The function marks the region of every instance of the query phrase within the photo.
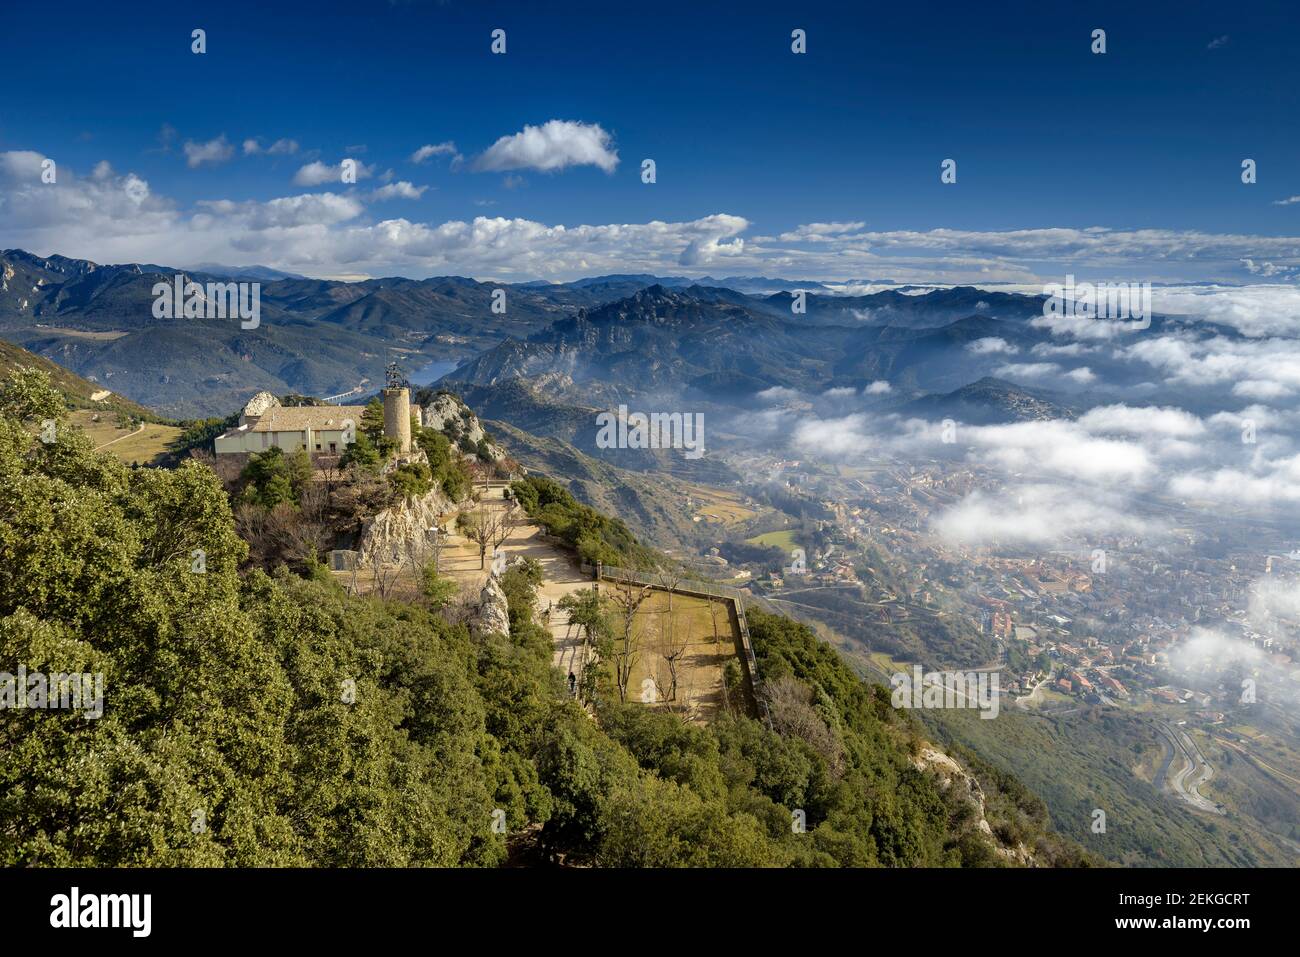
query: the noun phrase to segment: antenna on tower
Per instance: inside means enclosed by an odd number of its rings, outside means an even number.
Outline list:
[[[391,389],[396,389],[409,386],[408,382],[401,372],[398,365],[395,361],[388,364],[386,371],[387,387]]]

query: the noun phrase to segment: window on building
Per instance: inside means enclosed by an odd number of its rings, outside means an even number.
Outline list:
[[[337,449],[336,448],[336,442],[329,442],[329,449],[330,453],[335,453]]]

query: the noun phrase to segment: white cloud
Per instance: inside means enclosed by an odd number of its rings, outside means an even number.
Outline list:
[[[1204,422],[1198,417],[1178,408],[1129,406],[1124,404],[1095,407],[1077,419],[1080,428],[1095,434],[1121,434],[1137,436],[1155,435],[1179,438],[1187,438],[1202,435],[1206,430]]]
[[[33,181],[40,184],[43,163],[47,158],[43,154],[33,151],[24,150],[0,153],[0,171],[7,177],[16,181]]]
[[[994,369],[994,375],[1005,378],[1014,379],[1038,379],[1058,374],[1062,368],[1056,363],[1039,362],[1041,363],[1006,363]]]
[[[259,140],[255,138],[248,138],[243,141],[243,149],[244,155],[290,155],[298,152],[299,144],[294,140],[285,138],[277,139],[269,147],[263,148]]]
[[[1035,316],[1029,323],[1032,327],[1049,329],[1053,335],[1089,340],[1112,340],[1141,331],[1140,323],[1120,320],[1100,319],[1063,315]]]
[[[1047,485],[1028,485],[1006,489],[1000,494],[973,492],[957,505],[935,516],[931,524],[938,534],[955,543],[974,545],[994,543],[1045,546],[1072,540],[1094,542],[1119,533],[1133,534],[1149,531],[1149,523],[1131,514],[1119,503],[1081,497],[1069,486]]]
[[[1062,345],[1049,343],[1038,343],[1029,350],[1032,355],[1042,357],[1076,357],[1096,353],[1099,347],[1087,345],[1077,342]]]
[[[1265,661],[1263,652],[1248,642],[1231,637],[1219,630],[1195,625],[1186,638],[1170,650],[1170,666],[1183,673],[1200,672],[1208,667],[1217,670],[1238,664],[1250,667],[1258,665]]]
[[[293,178],[293,184],[301,186],[315,186],[327,183],[341,184],[345,160],[333,165],[329,165],[316,160],[301,167]],[[354,160],[357,181],[371,177],[374,173],[375,167]]]
[[[743,254],[745,247],[744,240],[737,235],[749,226],[747,221],[739,217],[717,214],[697,221],[696,234],[678,256],[678,264],[685,266],[703,266],[719,258],[736,257]]]
[[[1166,335],[1136,341],[1123,353],[1128,357],[1144,362],[1161,371],[1169,382],[1195,386],[1222,385],[1251,382],[1255,397],[1264,397],[1263,392],[1270,389],[1281,395],[1281,389],[1292,390],[1300,387],[1300,341],[1289,338],[1243,339],[1220,336],[1199,339],[1188,335]]]
[[[1300,620],[1300,588],[1296,581],[1275,577],[1267,577],[1258,580],[1252,584],[1249,613],[1252,624],[1259,630],[1266,633],[1272,630],[1278,618]],[[1290,568],[1300,571],[1300,563],[1291,563]]]
[[[217,249],[218,234],[191,235],[187,220],[199,210],[182,211],[131,173],[134,195],[150,194],[137,220],[106,222],[104,228],[77,228],[58,218],[42,222],[38,211],[115,202],[113,190],[88,191],[89,176],[71,189],[73,172],[61,163],[57,200],[25,194],[21,179],[8,178],[0,188],[0,234],[6,244],[113,261],[172,261],[178,249],[196,247],[183,261],[251,262],[243,252],[255,248],[260,261],[304,274],[427,274],[439,270],[532,278],[570,278],[604,271],[705,272],[718,262],[739,273],[840,278],[886,271],[900,282],[922,279],[918,293],[956,281],[973,281],[992,289],[1021,288],[1040,295],[1043,287],[1013,257],[1049,262],[1053,255],[1124,264],[1149,261],[1207,264],[1230,259],[1234,270],[1246,276],[1240,260],[1249,256],[1285,267],[1300,260],[1300,240],[1284,237],[1217,236],[1169,231],[1027,230],[987,233],[952,230],[875,232],[852,231],[858,223],[810,223],[789,231],[807,237],[805,242],[775,243],[748,237],[749,220],[725,211],[678,222],[552,224],[510,218],[424,223],[396,220],[386,224],[356,222],[311,233],[231,235]],[[1300,288],[1277,283],[1251,286],[1202,285],[1154,289],[1155,308],[1213,320],[1257,338],[1300,331]],[[339,167],[316,161],[299,169],[296,183],[307,188],[340,184]],[[898,284],[839,283],[840,291],[858,293],[896,288]],[[0,153],[8,169],[31,164],[37,152]],[[191,144],[196,158],[221,153],[221,139],[212,150]],[[358,179],[375,175],[374,167],[361,165]],[[1267,375],[1246,375],[1241,380],[1280,381]],[[166,224],[155,217],[162,208],[173,210]],[[82,210],[89,223],[100,219],[94,208]],[[1054,360],[1058,355],[1040,350],[1034,357]],[[490,236],[495,245],[481,248],[478,239]],[[22,207],[25,218],[15,221],[11,212]],[[1119,324],[1091,322],[1098,329]]]
[[[984,337],[967,343],[965,349],[974,355],[1015,354],[1020,350],[1002,337]]]
[[[188,140],[183,144],[183,150],[186,157],[187,165],[191,168],[196,168],[204,164],[215,165],[228,161],[234,155],[234,148],[227,140],[224,133],[215,139],[201,143]]]
[[[612,174],[619,161],[617,152],[611,148],[612,138],[600,125],[564,120],[551,120],[539,126],[526,125],[521,132],[500,138],[474,161],[473,168],[482,171],[504,171],[530,169],[545,172],[559,171],[571,166],[592,165]]]
[[[845,234],[855,233],[864,228],[864,221],[848,222],[813,223],[801,225],[792,231],[782,233],[777,239],[782,242],[826,242],[845,239]]]
[[[1233,395],[1256,400],[1274,400],[1288,397],[1295,394],[1295,389],[1282,383],[1265,379],[1248,379],[1234,383],[1231,390]]]
[[[1300,454],[1286,459],[1259,463],[1252,468],[1230,467],[1173,476],[1170,486],[1172,494],[1190,499],[1236,506],[1270,506],[1300,502]]]
[[[454,163],[460,159],[461,155],[457,150],[454,142],[448,141],[438,144],[426,144],[414,151],[409,158],[410,163],[421,164],[430,158],[441,155],[451,155]]]
[[[280,198],[266,202],[201,201],[198,206],[206,212],[194,216],[190,224],[197,229],[228,229],[234,227],[254,231],[309,226],[330,226],[356,218],[363,210],[363,205],[354,198],[326,192]]]
[[[398,181],[373,190],[371,196],[378,200],[385,200],[397,198],[410,199],[418,199],[429,187],[424,185],[417,187],[407,181]]]
[[[804,398],[803,394],[797,390],[781,386],[773,386],[757,392],[757,397],[763,402],[786,403]]]
[[[176,228],[177,214],[171,202],[153,194],[148,183],[133,173],[117,175],[107,163],[97,163],[90,178],[79,178],[71,167],[59,164],[57,184],[44,184],[41,180],[42,162],[48,157],[33,151],[0,152],[0,236],[0,246],[42,250],[48,255],[69,249],[122,248],[149,251],[151,255],[103,257],[115,261],[157,261],[165,250],[158,240]]]
[[[826,419],[806,420],[797,425],[793,438],[796,447],[816,450],[825,457],[836,458],[846,455],[856,455],[875,445],[868,433],[868,418],[862,414],[854,414],[838,419]]]
[[[71,169],[60,166],[58,187],[40,184],[40,154],[0,153],[0,248],[19,247],[43,254],[64,253],[104,262],[222,262],[234,265],[266,264],[309,275],[477,274],[524,278],[575,276],[631,270],[653,272],[676,262],[689,247],[701,263],[728,251],[727,239],[749,227],[744,218],[721,214],[690,221],[580,225],[549,225],[521,218],[487,217],[427,224],[397,218],[366,223],[361,198],[324,193],[256,201],[205,200],[184,212],[167,199],[153,195],[145,181],[131,173],[99,180],[77,178]],[[408,189],[392,184],[394,195],[406,195]]]

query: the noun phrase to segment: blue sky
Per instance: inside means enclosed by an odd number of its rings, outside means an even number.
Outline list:
[[[0,113],[0,153],[11,156],[0,191],[0,244],[103,259],[262,261],[318,275],[463,273],[559,278],[626,267],[664,272],[865,278],[1026,280],[1072,268],[1169,280],[1291,281],[1300,262],[1300,169],[1295,42],[1299,17],[1287,4],[914,4],[872,8],[863,4],[355,3],[310,4],[174,4],[11,6],[0,45],[7,81]],[[607,167],[477,169],[494,142],[557,119],[581,138],[600,128]],[[293,182],[308,162],[336,163],[348,154],[374,171],[355,185]],[[60,203],[32,190],[30,153],[58,161]],[[260,207],[272,200],[324,194],[339,202],[297,201],[293,221]],[[451,142],[463,159],[409,160],[419,146]],[[245,154],[248,139],[298,144],[290,155]],[[423,189],[417,198],[378,198],[371,191],[401,181]],[[574,228],[657,223],[669,227],[575,236]],[[184,148],[217,141],[215,160],[191,165]],[[140,197],[128,176],[147,184],[149,201],[124,209],[119,193]],[[658,182],[645,186],[638,172],[643,157],[656,160]],[[507,55],[491,56],[489,33],[507,30]],[[207,30],[208,53],[190,53],[190,31]],[[1256,159],[1259,183],[1242,185],[1239,164]],[[789,50],[793,28],[807,30],[808,54]],[[957,160],[957,184],[939,182],[944,158]],[[1092,29],[1106,29],[1107,53],[1090,53]],[[819,232],[798,227],[829,222],[852,227]],[[473,229],[478,216],[508,224]]]

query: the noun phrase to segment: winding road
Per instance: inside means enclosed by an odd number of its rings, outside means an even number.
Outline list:
[[[1220,815],[1225,813],[1221,807],[1201,794],[1200,789],[1211,781],[1215,772],[1194,741],[1185,731],[1163,722],[1157,725],[1172,749],[1156,778],[1157,788],[1165,784],[1181,799],[1196,809]],[[1170,778],[1168,771],[1174,756],[1182,758],[1178,769]]]

